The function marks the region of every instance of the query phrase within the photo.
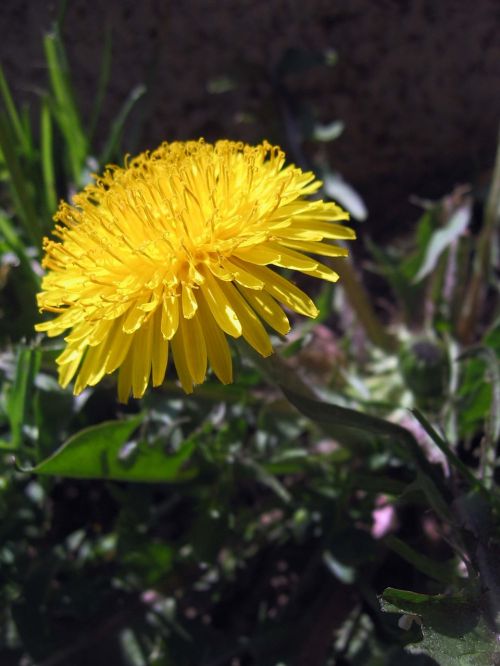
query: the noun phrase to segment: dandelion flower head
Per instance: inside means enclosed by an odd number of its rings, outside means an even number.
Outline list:
[[[275,269],[285,268],[334,282],[339,276],[314,256],[338,257],[347,255],[346,249],[328,242],[332,239],[353,239],[354,232],[342,224],[349,216],[335,203],[307,199],[322,186],[311,173],[286,164],[283,151],[265,142],[255,147],[225,140],[212,144],[201,141],[163,143],[157,150],[126,160],[124,167],[111,166],[73,198],[72,204],[62,202],[56,215],[55,240],[44,239],[46,273],[38,299],[39,309],[58,315],[35,327],[53,337],[69,330],[64,349],[57,359],[60,383],[66,387],[76,375],[75,394],[100,381],[104,375],[118,370],[118,398],[142,397],[150,381],[155,387],[163,383],[170,354],[183,389],[188,393],[205,380],[208,364],[223,383],[232,382],[232,362],[227,337],[243,338],[264,357],[273,353],[267,326],[284,335],[291,329],[284,308],[314,318],[319,312],[310,297]]]

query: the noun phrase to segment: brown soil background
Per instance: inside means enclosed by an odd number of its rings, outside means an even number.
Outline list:
[[[106,27],[111,30],[113,47],[112,73],[98,138],[104,140],[111,120],[132,88],[144,82],[149,90],[130,120],[129,146],[135,138],[135,149],[154,147],[163,140],[230,137],[255,142],[265,137],[288,147],[278,98],[272,83],[273,73],[288,49],[336,50],[339,62],[333,67],[319,66],[286,79],[295,104],[310,104],[321,123],[341,119],[347,127],[340,138],[327,146],[329,164],[355,186],[368,204],[370,234],[386,238],[415,220],[419,213],[407,203],[409,196],[438,197],[447,193],[458,182],[477,182],[487,174],[493,163],[500,110],[500,0],[351,0],[258,0],[112,1],[103,3],[69,0],[63,28],[73,79],[85,118],[94,98]],[[0,5],[0,58],[17,98],[30,101],[46,81],[41,36],[50,29],[58,10],[56,2],[5,0]],[[228,76],[237,86],[221,94],[209,93],[210,82]],[[308,143],[304,153],[311,155],[319,146]],[[140,133],[131,130],[145,117]]]

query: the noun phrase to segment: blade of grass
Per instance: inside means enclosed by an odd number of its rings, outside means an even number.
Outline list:
[[[37,151],[34,144],[33,132],[30,105],[28,104],[24,104],[21,110],[21,114],[20,116],[23,129],[26,139],[27,148],[28,152],[28,156],[31,163],[35,163],[37,159]]]
[[[88,149],[88,140],[84,132],[71,87],[68,67],[60,38],[57,31],[45,36],[44,41],[45,54],[53,96],[54,103],[51,107],[66,141],[71,170],[75,185],[80,183],[83,169]]]
[[[57,4],[57,13],[55,23],[56,24],[58,31],[64,23],[68,6],[68,0],[60,0]]]
[[[7,413],[10,421],[12,440],[12,445],[17,448],[22,445],[23,437],[23,427],[25,423],[27,413],[29,408],[28,404],[32,397],[32,385],[40,364],[41,355],[39,351],[27,348],[19,348],[16,369],[15,380],[10,390],[7,401]]]
[[[46,206],[49,214],[53,214],[57,207],[57,199],[55,185],[55,180],[53,154],[53,145],[52,122],[49,106],[47,100],[42,98],[40,121],[40,133],[41,163],[45,192]]]
[[[91,118],[88,129],[88,133],[89,141],[92,141],[101,112],[104,98],[110,76],[111,69],[112,47],[111,31],[108,24],[105,32],[102,56],[95,100],[92,111]]]
[[[27,236],[33,244],[37,247],[41,246],[42,233],[41,226],[35,211],[31,194],[28,188],[27,180],[24,175],[19,161],[13,141],[14,133],[9,120],[8,116],[0,111],[0,148],[3,154],[4,160],[9,173],[9,182],[14,206]]]
[[[29,143],[25,134],[22,123],[13,100],[10,89],[9,87],[2,68],[0,64],[0,95],[2,100],[12,128],[19,144],[22,148],[23,152],[27,154],[29,151]]]
[[[131,92],[122,107],[115,121],[113,122],[108,140],[100,157],[100,164],[104,165],[110,162],[115,151],[118,147],[121,139],[125,123],[132,109],[138,100],[145,94],[146,90],[145,85],[137,85]]]

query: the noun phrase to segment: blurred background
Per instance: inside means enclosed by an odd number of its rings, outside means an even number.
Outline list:
[[[63,13],[62,34],[71,67],[72,81],[84,117],[89,117],[95,97],[105,42],[111,41],[110,76],[104,111],[96,131],[99,142],[106,140],[109,124],[133,90],[145,85],[146,91],[132,111],[123,146],[132,152],[154,147],[164,140],[225,137],[253,142],[266,138],[281,145],[295,162],[321,157],[359,191],[370,214],[370,234],[391,238],[415,215],[408,198],[413,194],[423,198],[437,198],[457,184],[485,180],[493,162],[500,105],[500,5],[494,0],[471,2],[420,0],[353,0],[347,3],[328,0],[272,0],[191,0],[175,2],[125,0],[100,4],[74,0],[64,6],[48,1],[3,0],[0,10],[0,57],[17,100],[34,101],[45,79],[42,37]],[[315,129],[338,121],[345,125],[342,134],[332,143],[314,141]]]

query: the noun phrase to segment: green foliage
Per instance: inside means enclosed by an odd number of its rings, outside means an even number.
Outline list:
[[[486,624],[479,601],[462,592],[451,595],[427,595],[388,588],[383,593],[383,606],[386,612],[405,612],[421,624],[422,640],[416,643],[416,647],[433,657],[442,666],[491,666],[500,662],[500,649],[495,635]]]
[[[356,666],[479,665],[500,663],[495,641],[498,612],[500,537],[497,448],[500,431],[500,336],[497,295],[490,266],[477,268],[480,240],[471,233],[474,207],[469,194],[462,191],[426,208],[411,237],[382,248],[370,242],[375,271],[384,276],[394,298],[391,326],[384,326],[352,267],[345,268],[339,285],[326,284],[316,298],[322,312],[316,324],[296,322],[296,339],[276,344],[280,354],[262,360],[241,343],[234,347],[236,384],[224,387],[210,379],[187,398],[173,381],[126,406],[116,404],[114,377],[76,397],[56,383],[54,360],[61,342],[23,342],[34,335],[41,238],[49,232],[57,200],[85,184],[89,170],[118,157],[133,107],[144,93],[143,85],[133,89],[100,146],[95,144],[111,68],[111,35],[106,35],[91,117],[83,119],[58,29],[43,39],[48,73],[45,89],[30,115],[18,108],[8,82],[0,70],[0,187],[0,307],[3,325],[0,353],[0,663],[189,666],[321,666],[335,663]],[[334,141],[344,126],[340,123],[318,124],[314,110],[291,95],[293,81],[315,68],[335,65],[333,54],[295,49],[278,59],[271,75],[273,88],[284,104],[289,143],[302,155],[310,142]],[[367,211],[356,193],[320,158],[311,166],[325,176],[325,194],[341,191],[361,219]],[[465,336],[462,304],[476,275],[485,275],[479,295],[488,306]],[[415,351],[423,338],[440,352],[422,365]],[[222,93],[234,80],[221,79],[208,86],[211,93]]]
[[[67,477],[147,482],[178,482],[192,477],[196,470],[183,471],[183,467],[193,452],[194,441],[185,441],[174,454],[163,451],[159,443],[151,445],[144,441],[131,441],[131,435],[143,421],[144,416],[140,415],[131,419],[107,422],[81,430],[67,441],[51,456],[32,468],[25,470],[44,475],[58,475]]]

